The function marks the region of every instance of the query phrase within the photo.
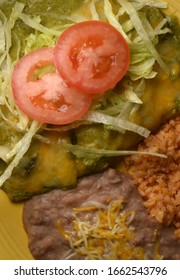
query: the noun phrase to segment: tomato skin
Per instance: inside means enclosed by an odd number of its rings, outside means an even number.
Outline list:
[[[64,31],[57,40],[54,53],[55,60],[55,64],[60,74],[67,84],[76,88],[83,92],[90,94],[97,94],[102,93],[116,85],[118,81],[120,81],[127,71],[130,61],[130,52],[127,43],[120,33],[113,27],[109,24],[104,22],[94,20],[92,21],[87,21],[75,24]]]
[[[76,89],[67,86],[61,77],[57,72],[44,74],[41,78],[37,79],[33,78],[35,71],[47,65],[54,65],[54,47],[44,48],[33,51],[23,57],[17,64],[14,69],[12,77],[12,90],[15,102],[20,109],[31,118],[43,123],[58,124],[64,124],[72,122],[75,120],[80,118],[88,109],[91,103],[93,97],[80,92]]]

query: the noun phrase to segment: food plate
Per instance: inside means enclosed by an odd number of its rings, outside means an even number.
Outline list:
[[[0,247],[0,260],[28,260],[33,259],[29,251],[28,246],[28,241],[27,236],[24,230],[22,222],[22,215],[23,203],[18,203],[16,204],[11,202],[5,193],[1,189],[0,192]],[[179,17],[180,13],[180,0],[165,0],[169,3],[169,7],[168,14],[175,15]]]

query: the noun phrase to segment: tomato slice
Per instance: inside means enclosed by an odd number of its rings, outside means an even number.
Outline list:
[[[31,118],[43,123],[60,124],[66,124],[78,119],[87,111],[91,103],[92,96],[88,96],[74,88],[67,86],[61,77],[57,72],[48,72],[39,77],[38,78],[37,72],[42,72],[44,68],[50,65],[54,65],[54,47],[49,48],[43,48],[31,52],[22,58],[17,64],[14,69],[12,77],[12,89],[14,98],[16,103],[21,110]]]
[[[107,23],[99,21],[85,21],[74,25],[65,30],[60,36],[57,41],[54,54],[55,58],[55,64],[60,74],[67,84],[76,88],[86,93],[91,94],[102,93],[109,89],[114,87],[119,80],[124,76],[128,69],[130,58],[130,51],[127,43],[123,37],[114,27]]]

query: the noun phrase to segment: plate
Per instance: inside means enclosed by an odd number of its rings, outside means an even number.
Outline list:
[[[33,258],[30,253],[28,247],[28,241],[27,236],[23,227],[22,220],[22,214],[23,204],[19,203],[15,204],[10,201],[5,193],[0,189],[0,260],[32,260]],[[166,0],[166,2],[169,2],[169,8],[168,13],[180,17],[180,0]]]

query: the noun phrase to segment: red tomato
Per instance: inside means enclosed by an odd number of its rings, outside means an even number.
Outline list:
[[[122,35],[113,27],[109,24],[99,21],[87,21],[85,22],[77,23],[64,31],[60,36],[55,47],[55,64],[60,74],[67,84],[76,88],[83,92],[91,94],[102,93],[107,90],[114,87],[119,80],[124,76],[128,69],[130,58],[130,54],[128,46]]]
[[[87,110],[93,97],[80,92],[76,89],[67,86],[58,73],[47,73],[38,79],[36,72],[48,65],[54,65],[54,48],[43,48],[32,52],[22,58],[15,67],[12,77],[12,90],[15,101],[20,109],[31,118],[43,123],[60,124],[66,124],[80,118]]]

